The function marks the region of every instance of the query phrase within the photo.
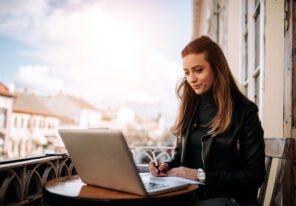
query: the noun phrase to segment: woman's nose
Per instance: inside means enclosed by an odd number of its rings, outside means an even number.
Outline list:
[[[188,75],[188,81],[191,82],[195,82],[196,80],[195,74],[194,76],[192,73]]]

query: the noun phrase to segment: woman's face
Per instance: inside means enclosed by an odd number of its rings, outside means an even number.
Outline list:
[[[211,89],[214,82],[215,76],[212,68],[209,62],[205,59],[205,54],[203,53],[199,53],[201,54],[190,54],[183,57],[183,67],[185,76],[187,81],[191,87],[192,87],[196,94],[200,95],[205,93],[209,91]]]

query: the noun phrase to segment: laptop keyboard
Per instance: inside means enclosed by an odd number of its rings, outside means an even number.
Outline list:
[[[168,187],[168,185],[155,183],[147,182],[148,183],[144,183],[145,189],[146,187],[146,190],[158,189],[166,187]]]

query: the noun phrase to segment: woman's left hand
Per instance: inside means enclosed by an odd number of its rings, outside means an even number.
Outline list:
[[[193,180],[197,180],[197,169],[193,169],[185,167],[176,167],[178,168],[173,168],[167,172],[167,176],[174,176],[181,177]]]

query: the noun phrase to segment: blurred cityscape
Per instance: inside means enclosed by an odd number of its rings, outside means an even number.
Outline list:
[[[29,91],[16,91],[0,82],[0,160],[24,158],[42,155],[48,153],[54,153],[65,152],[64,146],[57,131],[60,128],[109,128],[122,130],[125,136],[129,146],[174,146],[175,139],[165,126],[163,118],[160,113],[156,119],[145,118],[136,114],[132,109],[125,107],[103,109],[97,108],[86,101],[78,97],[68,95],[61,92],[53,96],[39,96]]]

